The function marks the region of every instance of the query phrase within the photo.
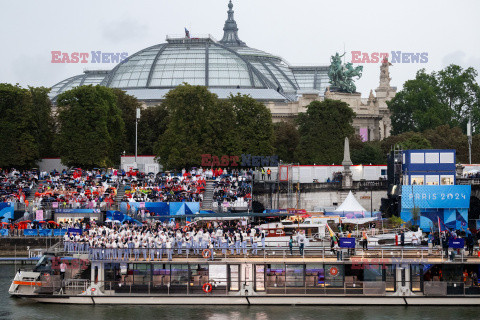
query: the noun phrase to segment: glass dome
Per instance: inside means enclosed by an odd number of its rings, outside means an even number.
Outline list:
[[[265,88],[274,89],[280,92],[295,92],[298,88],[293,74],[286,63],[279,58],[256,50],[245,50],[251,48],[230,48],[217,42],[210,38],[196,39],[170,38],[167,43],[154,46],[143,50],[133,55],[125,62],[121,63],[111,71],[101,84],[106,86],[125,89],[164,88],[173,88],[185,82],[194,85],[200,85],[215,88]]]
[[[49,96],[54,101],[58,95],[75,87],[79,86],[92,84],[95,85],[100,84],[105,78],[109,71],[107,70],[93,70],[89,71],[84,71],[84,73],[64,80],[54,85],[51,89]]]
[[[59,94],[76,86],[87,84],[99,84],[109,87],[122,89],[144,100],[161,100],[165,92],[183,83],[206,86],[218,92],[227,97],[232,92],[247,93],[258,96],[267,101],[271,98],[278,100],[295,100],[301,90],[319,90],[322,94],[328,83],[327,73],[329,68],[320,66],[296,68],[292,67],[281,58],[263,51],[248,47],[238,36],[238,28],[234,17],[233,4],[230,2],[222,40],[216,41],[210,36],[192,38],[187,31],[185,37],[167,37],[166,43],[158,44],[142,50],[130,56],[110,71],[89,71],[84,74],[67,79],[53,86],[50,95],[54,100]]]

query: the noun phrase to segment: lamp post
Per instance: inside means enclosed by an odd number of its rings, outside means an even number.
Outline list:
[[[140,118],[140,108],[137,108],[136,111],[136,120],[135,125],[136,123],[135,130],[135,160],[134,167],[137,168],[137,158],[138,152],[137,154],[138,138],[138,121]]]
[[[470,115],[469,120],[467,126],[467,133],[469,149],[469,164],[472,164],[472,157],[471,153],[472,143],[472,134],[471,130],[472,128],[471,117]]]

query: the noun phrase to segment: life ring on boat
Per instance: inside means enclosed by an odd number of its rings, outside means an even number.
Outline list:
[[[202,252],[202,256],[207,259],[210,258],[212,253],[211,250],[207,249],[204,249]]]
[[[213,287],[210,283],[206,283],[202,286],[202,290],[206,293],[210,293],[212,291]]]
[[[335,267],[331,267],[329,271],[330,274],[335,277],[336,276],[337,276],[339,272],[337,268]]]
[[[92,293],[96,291],[96,288],[91,288],[91,291]]]

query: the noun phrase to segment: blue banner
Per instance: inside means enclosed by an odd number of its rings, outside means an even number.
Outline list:
[[[143,209],[146,211],[144,212],[152,213],[156,216],[181,215],[190,214],[197,214],[200,210],[200,202],[169,202],[171,203],[163,202],[147,202],[143,203],[137,202],[122,202],[120,206],[120,211],[125,214],[129,214],[128,208],[132,209],[132,207],[135,211]]]
[[[450,239],[449,242],[449,247],[455,249],[463,249],[465,245],[465,243],[464,245],[465,239],[461,238],[457,238],[455,239]]]
[[[36,229],[25,229],[23,230],[24,236],[37,236],[37,234],[38,234]]]
[[[63,236],[67,233],[67,229],[54,229],[53,232],[53,236]]]
[[[38,231],[38,235],[41,236],[52,236],[52,229],[39,229]]]
[[[55,213],[100,213],[100,209],[57,209],[56,208]]]
[[[421,208],[447,208],[451,209],[462,208],[469,208],[470,202],[471,186],[467,185],[449,185],[445,186],[427,185],[402,185],[402,198],[401,200],[402,210],[416,207]]]
[[[355,238],[340,238],[339,240],[339,244],[340,248],[355,248],[356,241]]]
[[[9,235],[9,230],[7,229],[0,229],[0,234],[1,236],[5,236],[5,237]]]
[[[72,228],[68,228],[67,232],[68,234],[77,235],[75,234],[81,235],[82,233],[82,229]]]
[[[2,219],[1,221],[5,222],[9,222],[8,219],[13,219],[14,217],[14,204],[12,203],[0,202],[0,216]]]

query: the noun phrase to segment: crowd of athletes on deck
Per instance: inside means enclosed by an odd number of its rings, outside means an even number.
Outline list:
[[[141,226],[137,226],[128,224],[108,226],[94,226],[80,234],[65,234],[64,239],[64,250],[68,252],[89,253],[94,260],[121,260],[150,261],[164,259],[172,260],[173,255],[185,256],[200,255],[206,258],[213,259],[215,255],[245,255],[249,254],[257,255],[260,249],[265,250],[265,231],[260,228],[254,228],[250,226],[244,226],[239,222],[222,222],[211,226],[207,228],[199,227],[193,223],[182,228],[174,224],[156,222],[154,223],[145,223]],[[303,254],[303,246],[306,240],[304,234],[300,233],[297,240],[301,245],[300,254]]]

